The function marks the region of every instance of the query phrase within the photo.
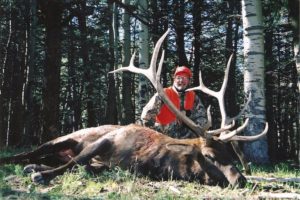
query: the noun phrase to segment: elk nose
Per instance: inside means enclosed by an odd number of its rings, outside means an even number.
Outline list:
[[[245,186],[247,182],[246,178],[242,175],[238,178],[237,182],[237,186],[241,188],[245,187]]]
[[[230,166],[225,173],[225,175],[231,186],[236,187],[234,186],[240,187],[244,187],[247,181],[246,179],[240,171],[234,166]]]

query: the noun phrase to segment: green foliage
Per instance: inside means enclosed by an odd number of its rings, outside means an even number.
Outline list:
[[[126,170],[122,170],[118,167],[97,175],[93,175],[86,172],[82,166],[77,166],[73,169],[54,179],[47,185],[36,185],[31,182],[29,176],[25,176],[22,172],[22,166],[18,165],[5,165],[0,167],[0,197],[10,197],[26,199],[110,199],[162,199],[224,199],[251,199],[263,192],[282,193],[289,192],[300,193],[300,184],[294,182],[288,183],[270,182],[249,182],[245,188],[223,188],[216,186],[207,186],[194,182],[178,181],[174,180],[170,181],[154,181],[150,180],[146,177],[138,177]],[[278,164],[266,166],[252,166],[253,175],[265,177],[300,177],[299,169],[295,169],[288,163],[278,163]]]
[[[293,167],[293,163],[288,162],[284,162],[273,165],[261,166],[255,166],[257,165],[252,166],[252,172],[258,175],[262,174],[263,175],[267,173],[270,175],[273,174],[277,176],[275,177],[299,177],[300,175],[300,169]]]

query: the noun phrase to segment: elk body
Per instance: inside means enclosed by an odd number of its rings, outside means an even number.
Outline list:
[[[208,143],[203,138],[187,139],[174,139],[148,128],[138,125],[133,124],[124,126],[107,125],[80,130],[71,134],[57,138],[42,145],[35,150],[27,153],[23,153],[7,158],[1,158],[0,163],[41,163],[51,162],[52,166],[33,164],[29,164],[24,168],[25,172],[32,173],[31,177],[34,182],[44,183],[72,168],[76,164],[85,165],[87,169],[93,172],[98,172],[109,167],[119,166],[123,169],[127,169],[133,172],[144,175],[156,180],[168,179],[195,180],[202,184],[217,185],[225,186],[229,184],[242,186],[247,181],[244,177],[234,165],[224,145],[219,142],[215,141]]]
[[[133,66],[134,54],[129,65],[113,72],[124,71],[128,71],[145,75],[150,81],[166,105],[176,114],[177,118],[187,125],[195,134],[198,138],[190,139],[174,139],[148,128],[134,124],[125,126],[111,125],[106,125],[93,128],[83,129],[47,142],[31,152],[23,153],[10,157],[4,158],[0,158],[0,164],[11,163],[35,163],[25,166],[24,171],[30,173],[33,181],[41,183],[46,182],[63,173],[77,164],[86,166],[86,169],[96,173],[109,167],[118,166],[124,169],[128,169],[139,174],[145,175],[157,180],[168,179],[195,180],[202,184],[228,186],[228,184],[242,186],[245,184],[246,180],[240,171],[234,166],[223,142],[241,140],[248,141],[255,140],[263,136],[267,133],[268,128],[267,123],[265,130],[261,133],[254,136],[239,136],[239,134],[247,124],[248,120],[241,126],[234,130],[230,130],[233,126],[234,118],[227,118],[223,101],[224,93],[228,77],[226,72],[222,88],[219,92],[211,91],[203,85],[202,80],[200,80],[200,86],[196,88],[217,98],[222,114],[222,123],[220,129],[214,130],[208,130],[211,125],[211,117],[208,110],[208,123],[203,127],[196,124],[178,110],[163,92],[163,88],[159,82],[164,53],[163,54],[156,71],[156,63],[160,47],[164,39],[168,33],[168,30],[158,41],[155,47],[149,69],[140,69]],[[230,65],[228,64],[226,71],[227,73]]]

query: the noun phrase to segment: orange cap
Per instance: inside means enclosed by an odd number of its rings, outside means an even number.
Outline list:
[[[176,69],[174,76],[185,74],[186,75],[190,78],[192,77],[192,73],[190,69],[188,67],[184,66],[178,66]]]

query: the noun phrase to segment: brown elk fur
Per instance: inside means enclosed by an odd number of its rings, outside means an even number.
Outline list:
[[[40,183],[44,183],[72,168],[76,164],[85,165],[88,170],[98,172],[105,168],[117,166],[139,174],[145,175],[155,180],[170,179],[178,179],[190,181],[195,180],[202,184],[227,186],[229,184],[242,186],[247,181],[244,177],[232,163],[224,145],[219,142],[215,141],[208,142],[202,138],[188,139],[174,139],[148,128],[141,126],[132,124],[127,126],[107,125],[85,129],[57,138],[42,145],[35,150],[27,153],[23,153],[7,158],[0,158],[0,164],[9,163],[34,163],[36,164],[26,166],[24,171],[32,173],[32,180]],[[52,166],[41,165],[47,160],[56,160],[56,162],[48,163]]]

